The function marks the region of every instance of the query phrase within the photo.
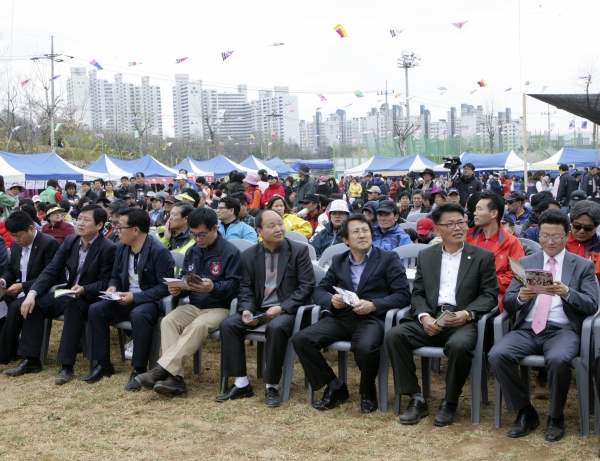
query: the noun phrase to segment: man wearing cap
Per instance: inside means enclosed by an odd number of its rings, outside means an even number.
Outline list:
[[[571,208],[578,203],[582,201],[585,201],[587,197],[584,191],[580,190],[573,191],[570,197],[570,201],[568,202],[569,206],[569,210]]]
[[[310,243],[315,248],[317,259],[319,259],[324,251],[328,248],[336,244],[342,243],[340,228],[343,222],[348,219],[349,213],[346,203],[342,200],[335,200],[331,202],[329,210],[329,216],[330,220],[320,232],[316,234]]]
[[[377,197],[381,194],[381,190],[380,187],[376,186],[371,186],[367,191],[367,201],[373,201],[377,200]]]
[[[169,219],[163,228],[157,228],[157,234],[161,243],[166,246],[169,250],[179,252],[185,254],[190,247],[194,245],[194,239],[192,238],[188,224],[188,217],[194,208],[189,203],[177,202],[171,211]]]
[[[416,229],[418,237],[418,243],[426,244],[426,245],[430,243],[435,237],[433,220],[429,218],[422,218],[418,220],[416,225],[417,229]]]
[[[451,186],[457,189],[460,197],[460,204],[465,208],[468,197],[475,192],[479,192],[483,190],[483,185],[475,176],[475,166],[471,163],[466,163],[463,167],[462,175],[456,184],[452,183]]]
[[[434,202],[434,206],[431,208],[434,209],[442,204],[447,202],[446,201],[447,193],[443,190],[439,190],[431,194]]]
[[[151,221],[151,226],[157,226],[156,222],[159,217],[163,212],[164,197],[160,196],[155,196],[150,199],[151,205],[151,209],[149,213]]]
[[[188,190],[193,189],[192,185],[187,181],[187,175],[183,173],[178,173],[175,178],[175,184],[172,191],[173,195],[183,194]]]
[[[385,200],[380,202],[377,212],[377,225],[374,225],[373,246],[387,250],[392,250],[395,248],[412,243],[411,239],[397,222],[399,217],[399,213],[397,205],[392,200]]]
[[[574,177],[569,173],[569,166],[566,164],[561,164],[559,167],[559,178],[556,179],[559,183],[557,191],[556,198],[561,205],[563,211],[568,213],[569,209],[569,201],[573,192],[578,190],[578,184]]]
[[[460,203],[460,196],[458,190],[454,188],[450,188],[447,193],[446,200],[448,202],[453,202]]]
[[[154,226],[158,228],[158,227],[166,225],[170,217],[171,212],[176,202],[174,195],[169,195],[164,198],[164,202],[163,207],[161,212],[155,221]]]
[[[136,201],[135,197],[132,193],[128,192],[123,197],[127,204],[127,205],[131,206],[134,205],[135,201]]]
[[[598,180],[598,168],[595,164],[589,167],[589,171],[584,175],[582,183],[582,189],[586,194],[587,197],[591,197],[595,199],[597,196],[598,187],[600,183]]]
[[[366,203],[362,209],[362,214],[366,217],[372,222],[374,226],[377,224],[377,211],[379,207],[379,201],[370,201]]]
[[[64,210],[57,206],[53,206],[46,211],[46,219],[47,223],[42,228],[43,233],[51,236],[57,240],[59,244],[62,244],[66,237],[75,233],[74,227],[69,223],[62,220],[62,216],[61,214]]]
[[[269,186],[265,190],[262,195],[261,202],[262,207],[264,208],[269,200],[273,195],[277,195],[285,197],[285,190],[283,186],[279,183],[277,173],[273,174],[268,174],[267,179]]]
[[[501,196],[485,189],[481,194],[474,213],[474,219],[475,227],[468,230],[466,241],[472,245],[492,251],[495,257],[496,273],[499,285],[498,304],[501,311],[503,311],[502,298],[513,278],[513,274],[509,261],[509,257],[515,260],[525,256],[523,248],[518,238],[505,232],[501,222],[504,210],[504,203]]]
[[[532,211],[524,207],[525,197],[525,193],[518,191],[513,191],[508,196],[504,198],[507,208],[503,215],[509,217],[518,225],[523,225],[528,219]]]
[[[307,213],[298,213],[298,215],[310,223],[313,229],[313,235],[318,225],[318,217],[320,213],[320,201],[319,197],[315,194],[308,194],[299,202],[307,211]]]
[[[371,187],[375,186],[375,184],[373,180],[373,173],[370,172],[366,172],[363,182],[361,182],[362,189],[362,193],[361,197],[365,203],[369,201],[368,196],[368,192],[367,192]]]
[[[361,199],[358,199],[354,200],[350,206],[351,206],[351,210],[353,214],[361,214],[364,207],[364,203]]]
[[[597,234],[597,229],[600,224],[600,206],[595,202],[585,200],[581,200],[573,205],[570,211],[569,215],[571,222],[570,234],[567,240],[566,249],[572,253],[593,261],[595,265],[595,273],[600,282],[600,239]]]
[[[248,205],[248,208],[253,209],[260,210],[261,207],[262,193],[258,184],[258,177],[253,174],[248,174],[244,180],[245,187],[245,191],[250,197]]]
[[[307,164],[302,163],[299,166],[297,171],[299,178],[297,182],[296,198],[294,202],[294,211],[298,211],[301,203],[307,195],[315,195],[315,185],[314,181],[310,177],[310,169]]]
[[[240,205],[238,200],[230,196],[228,196],[221,199],[218,205],[217,214],[220,222],[218,228],[218,230],[223,237],[229,240],[234,239],[244,239],[254,243],[258,242],[256,231],[251,227],[239,220]]]

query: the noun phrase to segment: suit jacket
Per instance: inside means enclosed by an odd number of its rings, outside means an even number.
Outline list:
[[[282,243],[280,248],[277,269],[277,295],[279,299],[281,308],[289,314],[295,314],[300,306],[310,304],[311,298],[316,285],[313,267],[307,245],[299,242],[292,241],[286,238]],[[260,309],[264,299],[265,281],[265,249],[262,242],[247,249],[242,255],[242,279],[238,295],[238,312],[248,311],[254,312]]]
[[[9,262],[10,256],[9,258],[10,250],[6,245],[6,243],[4,239],[0,236],[0,274],[4,274],[5,271],[9,264]]]
[[[494,256],[492,252],[469,244],[465,242],[461,258],[455,291],[456,302],[458,310],[466,310],[484,315],[498,305],[498,295],[499,287],[496,272]],[[438,298],[439,294],[443,244],[438,244],[420,251],[417,266],[417,270],[413,286],[411,303],[413,316],[426,313],[433,317],[438,309]]]
[[[566,172],[560,176],[558,189],[556,198],[559,203],[563,206],[568,206],[572,192],[578,190],[579,184],[570,173]]]
[[[79,280],[78,284],[85,289],[82,298],[91,303],[98,301],[99,292],[107,289],[114,262],[116,246],[100,233],[88,251]],[[60,283],[60,274],[64,274],[66,267],[68,274],[67,288],[74,287],[79,261],[79,249],[81,238],[77,235],[70,235],[65,240],[49,265],[46,266],[31,288],[39,294],[45,293],[54,285]]]
[[[590,261],[567,251],[564,257],[561,279],[562,283],[571,289],[567,301],[563,300],[563,309],[573,330],[581,335],[582,325],[585,318],[597,312],[599,295],[597,282],[594,271],[594,264]],[[505,310],[512,314],[517,313],[513,328],[517,329],[523,325],[527,316],[532,308],[536,298],[531,299],[520,306],[517,300],[521,284],[514,278],[504,296],[503,302]],[[543,268],[544,262],[544,252],[540,251],[529,256],[523,257],[519,261],[526,269]]]
[[[332,308],[331,301],[335,286],[355,292],[360,299],[369,300],[375,304],[376,311],[368,315],[383,321],[388,310],[394,308],[402,308],[410,305],[410,290],[405,270],[398,256],[395,252],[372,247],[370,255],[360,279],[357,290],[353,287],[349,260],[350,250],[334,256],[331,264],[325,276],[315,290],[313,296],[314,302],[327,308],[335,315],[342,310]]]
[[[23,284],[23,290],[26,296],[35,281],[46,267],[50,264],[60,245],[54,238],[39,231],[34,239],[29,257],[27,272],[27,280]],[[10,262],[2,278],[5,280],[7,288],[21,279],[20,263],[22,248],[14,241],[11,248]],[[64,280],[64,270],[59,274],[59,281]]]
[[[163,298],[169,295],[168,288],[164,283],[164,278],[173,278],[175,262],[169,250],[156,239],[148,235],[140,252],[138,263],[138,278],[139,286],[142,291],[133,294],[135,305],[151,302],[158,302]],[[128,268],[129,264],[130,246],[119,243],[116,250],[115,260],[109,285],[116,287],[117,291],[127,292],[130,286]]]
[[[134,183],[130,185],[128,189],[128,193],[132,193],[135,198],[137,201],[137,185],[134,181]],[[143,190],[144,194],[152,190],[152,186],[149,184],[144,184],[143,186]]]

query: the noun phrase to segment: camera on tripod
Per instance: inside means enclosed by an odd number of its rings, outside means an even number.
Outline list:
[[[443,158],[446,162],[443,167],[450,170],[450,179],[454,182],[460,178],[459,166],[462,164],[460,157],[455,157],[447,158],[445,157]]]

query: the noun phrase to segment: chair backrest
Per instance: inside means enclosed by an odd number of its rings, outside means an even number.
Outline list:
[[[242,252],[243,252],[247,249],[253,246],[255,244],[248,240],[242,239],[230,239],[229,242],[233,244]]]
[[[419,219],[427,217],[428,213],[417,213],[415,214],[410,215],[405,219],[409,222],[414,222],[416,223]]]
[[[519,238],[519,239],[521,242],[526,244],[534,253],[537,252],[541,251],[541,247],[537,242],[524,238]]]
[[[317,261],[316,252],[316,251],[312,245],[308,243],[307,242],[307,246],[309,247],[309,252],[311,261]]]
[[[313,264],[313,268],[316,281],[316,286],[318,286],[320,282],[324,277],[326,273],[326,272],[323,268]]]
[[[405,268],[415,269],[417,265],[418,255],[420,251],[428,247],[428,245],[422,244],[411,244],[407,245],[403,245],[392,250],[397,253],[401,260]]]
[[[323,268],[325,264],[331,261],[333,257],[337,254],[342,253],[348,250],[348,246],[344,243],[340,243],[329,247],[322,253],[321,257],[318,261],[319,267]]]
[[[183,265],[184,261],[185,253],[183,253],[175,251],[171,251],[171,254],[175,261],[174,275],[177,279],[178,278],[182,276]]]
[[[411,229],[416,230],[416,222],[406,222],[400,224],[400,227],[405,230],[407,229]]]
[[[298,242],[308,243],[308,239],[303,235],[297,232],[293,231],[286,231],[285,236],[285,237],[290,239],[291,240],[300,241]]]
[[[521,235],[522,227],[521,225],[516,225],[515,223],[515,236],[519,237]]]

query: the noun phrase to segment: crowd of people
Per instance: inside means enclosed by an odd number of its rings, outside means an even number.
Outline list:
[[[545,355],[545,369],[538,370],[536,396],[551,400],[545,439],[559,441],[565,432],[564,408],[571,381],[571,360],[578,354],[583,321],[598,310],[600,269],[600,206],[596,201],[600,184],[596,165],[585,169],[581,181],[563,164],[553,185],[546,172],[535,172],[524,188],[518,179],[495,173],[477,179],[474,165],[466,163],[454,182],[430,169],[398,178],[367,172],[363,177],[313,178],[307,164],[299,165],[297,178],[281,178],[264,170],[249,175],[233,170],[226,180],[211,183],[182,169],[169,186],[145,184],[143,171],[119,181],[67,182],[62,189],[54,178],[39,195],[25,199],[22,185],[0,183],[0,364],[19,361],[2,372],[11,378],[42,371],[44,320],[65,316],[58,350],[56,384],[63,386],[75,378],[74,366],[85,327],[89,336],[87,356],[95,366],[79,380],[92,384],[116,373],[110,357],[110,328],[120,322],[131,321],[131,340],[127,349],[132,368],[124,390],[137,392],[143,388],[171,397],[189,392],[184,379],[185,362],[212,332],[221,330],[223,376],[234,378],[233,384],[215,400],[221,402],[255,396],[246,368],[244,336],[255,328],[265,333],[264,403],[272,408],[281,405],[280,381],[290,339],[312,390],[325,389],[313,408],[328,411],[349,398],[348,385],[332,370],[321,350],[337,341],[349,341],[360,373],[360,410],[366,414],[378,410],[376,383],[382,347],[387,348],[391,361],[396,394],[410,396],[399,422],[414,425],[430,413],[419,385],[412,351],[420,347],[443,347],[447,360],[445,393],[433,421],[437,427],[452,424],[471,365],[477,340],[477,320],[495,308],[514,317],[513,329],[497,343],[486,341],[486,355],[505,396],[508,411],[518,415],[507,436],[521,438],[540,425],[539,416],[517,371],[517,361],[530,354]],[[553,283],[540,292],[514,278],[511,260],[519,261],[525,268],[551,272]],[[160,329],[162,354],[156,367],[148,369],[155,327],[163,313],[163,300],[170,295],[176,307],[161,319]],[[415,244],[427,244],[419,253],[415,276],[409,277],[395,248]],[[299,307],[312,304],[320,306],[320,320],[293,333]],[[309,244],[319,260],[329,247],[342,243],[346,246],[331,259],[318,284]],[[384,322],[388,310],[411,306],[411,316],[385,333]],[[285,238],[290,231],[305,236],[306,242]],[[183,254],[183,265],[177,271],[173,252]],[[592,364],[600,381],[600,357]],[[239,239],[251,244],[243,253],[238,246]],[[49,291],[61,283],[64,291]],[[166,284],[167,278],[182,281]]]

